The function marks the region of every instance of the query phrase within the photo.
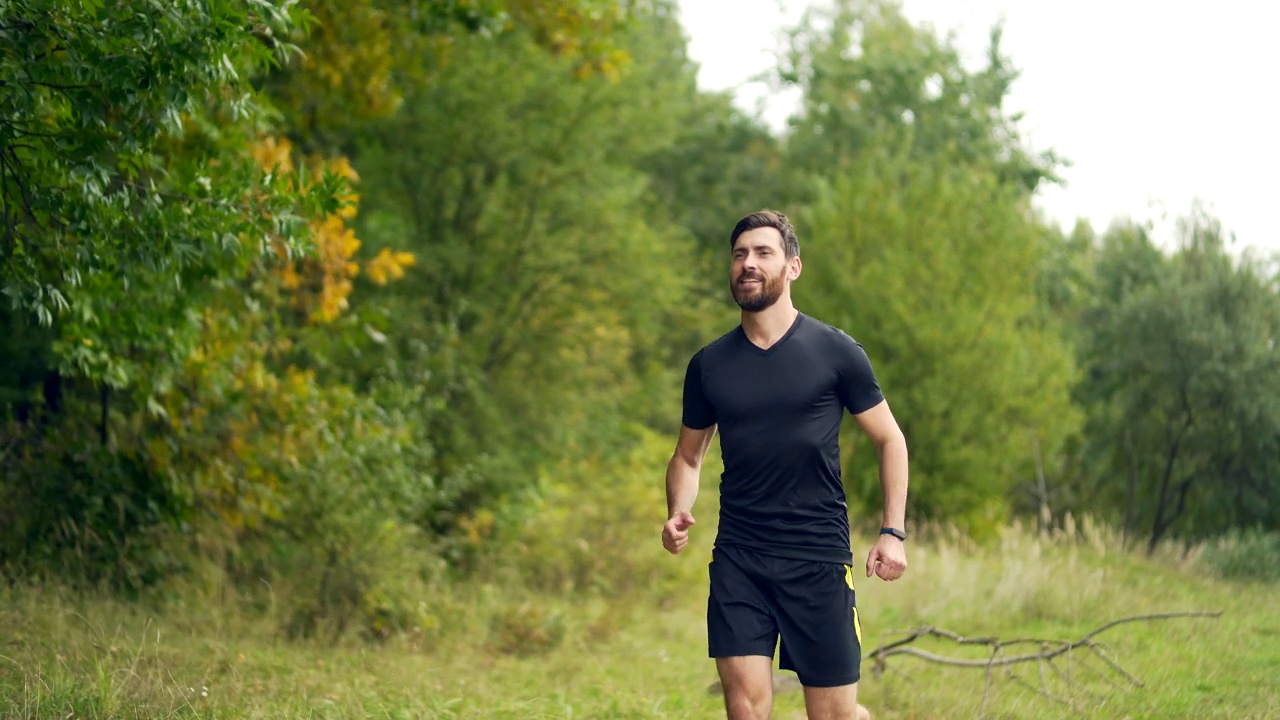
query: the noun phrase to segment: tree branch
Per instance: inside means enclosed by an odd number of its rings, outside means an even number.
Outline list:
[[[1093,648],[1100,653],[1094,640],[1097,635],[1119,625],[1133,622],[1185,617],[1220,617],[1222,611],[1191,611],[1187,612],[1157,613],[1129,616],[1110,621],[1074,641],[1046,640],[1023,638],[1004,641],[992,637],[976,638],[966,638],[948,630],[926,626],[913,630],[907,637],[879,647],[867,654],[875,661],[877,670],[883,670],[885,659],[895,655],[909,655],[940,664],[961,667],[979,667],[984,668],[1029,662],[1050,660],[1082,647]],[[1011,645],[1033,643],[1046,646],[1039,652],[1007,656],[993,652],[989,659],[974,659],[949,657],[908,646],[923,637],[938,637],[951,640],[959,644],[977,644],[988,645],[1002,650]],[[1142,684],[1122,670],[1111,660],[1103,655],[1099,655],[1103,660],[1137,684]]]
[[[878,676],[886,670],[885,660],[892,655],[908,655],[930,662],[955,667],[986,668],[980,715],[985,718],[994,669],[1002,668],[1011,681],[1053,702],[1070,707],[1078,714],[1082,711],[1071,698],[1054,692],[1050,687],[1051,671],[1069,688],[1087,690],[1076,678],[1055,663],[1055,659],[1064,658],[1075,662],[1106,679],[1108,675],[1070,653],[1084,647],[1111,671],[1121,676],[1132,686],[1143,687],[1143,683],[1113,659],[1095,638],[1106,631],[1121,625],[1134,622],[1187,617],[1220,617],[1222,611],[1190,611],[1186,612],[1153,613],[1122,617],[1103,624],[1073,641],[1021,638],[1004,641],[993,637],[967,638],[950,631],[926,625],[910,631],[907,636],[876,648],[866,655],[874,660],[873,670]],[[950,657],[909,646],[913,642],[926,637],[936,637],[950,640],[959,645],[988,645],[992,650],[986,659]],[[1032,682],[1014,673],[1011,666],[1033,662],[1037,664],[1038,682]],[[1014,644],[1039,644],[1039,651],[1005,656],[1005,649]]]

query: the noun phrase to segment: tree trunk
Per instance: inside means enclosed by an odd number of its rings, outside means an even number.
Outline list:
[[[1128,475],[1124,521],[1122,531],[1122,546],[1127,549],[1130,545],[1132,535],[1135,512],[1136,492],[1138,477],[1137,460],[1134,451],[1132,439],[1132,432],[1130,428],[1125,428],[1124,438],[1129,471]]]
[[[1190,414],[1186,414],[1183,424],[1173,439],[1166,456],[1166,463],[1161,482],[1157,506],[1147,550],[1148,555],[1153,553],[1160,540],[1180,511],[1166,518],[1166,513],[1169,509],[1171,479],[1181,444],[1192,423],[1192,418]]]
[[[101,409],[99,430],[101,445],[106,446],[108,442],[108,424],[109,402],[109,386],[103,383],[101,387],[100,396],[100,403]]]

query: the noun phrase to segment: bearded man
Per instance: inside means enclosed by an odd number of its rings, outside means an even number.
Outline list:
[[[884,501],[880,537],[866,557],[866,576],[893,582],[906,571],[905,516],[908,481],[908,448],[862,345],[841,330],[798,311],[791,299],[791,284],[799,279],[802,268],[796,232],[784,214],[764,209],[741,218],[730,235],[732,296],[741,309],[741,324],[693,354],[685,372],[681,428],[666,474],[668,519],[662,530],[663,546],[674,555],[687,546],[703,459],[715,434],[719,432],[724,468],[720,488],[720,517],[709,569],[707,624],[709,656],[715,659],[730,720],[765,720],[772,710],[772,661],[780,640],[780,668],[794,671],[803,687],[809,719],[867,717],[856,696],[861,664],[861,632],[855,597],[848,511],[841,475],[839,435],[846,410],[876,446]]]

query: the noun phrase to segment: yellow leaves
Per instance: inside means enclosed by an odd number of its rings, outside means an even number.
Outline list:
[[[283,287],[288,290],[297,290],[301,285],[302,279],[292,263],[288,263],[280,269],[279,274],[281,281]]]
[[[382,248],[378,255],[366,264],[365,269],[367,275],[371,281],[378,285],[385,285],[389,280],[398,279],[404,276],[405,268],[415,264],[416,258],[412,253],[404,252],[393,252],[387,248]]]
[[[347,300],[353,288],[351,279],[358,275],[359,265],[350,260],[360,247],[360,242],[355,236],[354,231],[346,227],[341,217],[336,214],[332,214],[312,226],[311,239],[316,248],[315,257],[307,260],[304,265],[312,275],[319,275],[318,305],[313,312],[313,318],[330,322],[349,306]]]
[[[458,527],[466,536],[469,542],[475,545],[480,545],[483,539],[490,535],[494,527],[496,518],[493,512],[487,509],[480,509],[474,515],[461,518],[458,523]]]
[[[340,156],[329,161],[328,166],[329,171],[336,175],[342,177],[348,181],[348,188],[360,180],[358,175],[345,156]],[[357,213],[357,207],[359,200],[359,195],[352,190],[339,197],[343,204],[336,213],[339,217],[345,220],[353,219]]]
[[[292,159],[292,143],[286,138],[277,138],[269,135],[250,146],[250,153],[260,167],[267,171],[271,171],[274,167],[279,166],[279,171],[288,174],[294,171]]]
[[[623,72],[632,60],[630,54],[622,50],[614,49],[599,55],[588,57],[578,63],[574,69],[574,75],[579,79],[585,79],[595,76],[602,76],[614,82],[619,81]]]
[[[343,202],[339,209],[310,223],[309,239],[313,251],[300,260],[290,260],[282,242],[276,242],[276,253],[280,262],[275,272],[283,289],[291,293],[292,303],[312,322],[331,322],[349,307],[349,298],[354,289],[353,281],[362,271],[356,256],[362,244],[346,222],[356,218],[360,197],[353,189],[338,198]],[[415,264],[415,257],[409,252],[395,252],[384,248],[364,266],[372,282],[380,286],[405,276],[405,269]],[[281,173],[293,174],[292,145],[287,138],[264,137],[250,148],[251,156],[265,169],[278,168]],[[359,175],[344,155],[333,158],[306,158],[307,167],[323,167],[331,173],[346,179],[348,188],[359,181]]]

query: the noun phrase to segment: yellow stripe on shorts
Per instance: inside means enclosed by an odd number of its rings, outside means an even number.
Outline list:
[[[860,647],[862,644],[862,637],[859,614],[855,605],[852,609],[855,633]],[[854,584],[851,565],[846,565],[846,573],[845,578],[848,586],[852,591],[854,588]]]

